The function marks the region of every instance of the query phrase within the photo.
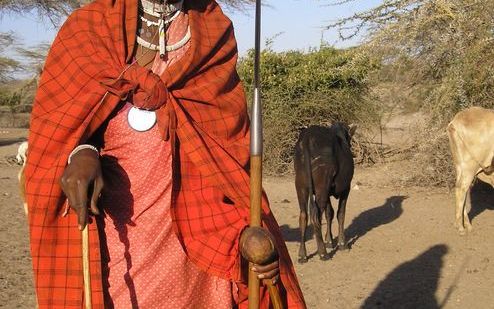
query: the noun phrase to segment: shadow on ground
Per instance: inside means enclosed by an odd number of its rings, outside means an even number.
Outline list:
[[[448,246],[441,244],[432,247],[414,259],[400,265],[396,268],[382,280],[368,298],[366,299],[361,308],[365,309],[378,308],[427,308],[434,309],[440,307],[435,295],[438,285],[441,269],[443,265],[443,258],[448,251]]]
[[[351,221],[352,222],[345,231],[348,241],[349,248],[359,239],[375,228],[392,222],[400,217],[403,212],[402,202],[409,197],[403,196],[399,196],[392,196],[386,199],[383,205],[364,211]]]
[[[494,188],[488,184],[481,181],[477,180],[473,186],[470,192],[470,196],[471,208],[469,215],[470,219],[472,220],[483,212],[487,210],[494,210]]]
[[[286,224],[284,224],[280,226],[280,228],[281,232],[286,243],[287,242],[300,242],[300,230],[298,226],[293,228]],[[314,230],[312,224],[309,223],[306,230],[306,239],[308,240],[313,238],[314,234]]]

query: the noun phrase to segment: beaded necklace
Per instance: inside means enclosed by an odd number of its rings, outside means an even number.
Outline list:
[[[166,52],[174,51],[184,46],[190,39],[191,35],[190,30],[190,26],[188,26],[187,31],[183,38],[174,44],[170,45],[167,45],[166,30],[170,23],[177,18],[182,11],[183,5],[183,0],[175,3],[157,3],[146,0],[139,0],[139,7],[140,19],[148,28],[157,27],[157,31],[159,38],[159,46],[147,41],[156,35],[156,31],[154,35],[147,29],[141,29],[137,36],[137,43],[141,46],[154,51],[159,51],[160,57],[164,58]],[[144,16],[144,13],[159,19],[156,21],[148,19]],[[143,34],[145,38],[142,37]]]

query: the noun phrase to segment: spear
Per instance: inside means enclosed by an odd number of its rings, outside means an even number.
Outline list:
[[[264,244],[264,250],[254,250],[250,252],[249,262],[248,292],[249,309],[255,309],[259,308],[260,298],[260,282],[255,272],[251,270],[254,263],[258,264],[262,264],[271,260],[275,251],[274,242],[268,233],[264,230],[260,228],[261,224],[262,179],[262,119],[260,89],[260,79],[259,75],[260,67],[260,55],[261,1],[256,0],[255,21],[255,47],[254,70],[254,101],[252,107],[251,117],[250,148],[250,226],[254,239],[259,240],[257,244]],[[277,287],[268,280],[267,283],[271,301],[275,309],[282,309],[281,301]],[[243,252],[244,256],[248,256],[249,252]]]

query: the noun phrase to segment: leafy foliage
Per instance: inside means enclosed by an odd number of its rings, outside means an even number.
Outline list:
[[[34,94],[37,86],[38,78],[42,68],[49,46],[46,44],[41,44],[30,49],[19,47],[16,49],[18,53],[25,61],[21,63],[13,59],[6,56],[0,57],[0,81],[3,82],[2,87],[0,87],[0,106],[6,106],[11,113],[22,112],[29,112],[34,98]],[[16,80],[12,74],[16,72],[26,72],[30,73],[32,77],[24,80]],[[8,38],[10,43],[14,41],[13,36]],[[0,41],[4,34],[0,33]]]
[[[55,26],[66,16],[75,9],[87,3],[92,2],[89,0],[67,0],[63,1],[53,0],[0,0],[0,9],[2,13],[28,14],[32,12],[36,12],[38,16],[49,19]]]
[[[0,10],[4,13],[8,13],[25,14],[35,12],[42,18],[48,18],[56,26],[64,17],[68,15],[74,10],[86,4],[91,2],[91,0],[65,0],[61,1],[57,0],[0,0]],[[235,10],[244,9],[249,5],[253,3],[253,0],[223,0],[222,3],[229,9]]]
[[[402,97],[403,108],[407,110],[419,109],[427,118],[427,127],[419,130],[416,138],[417,144],[415,160],[423,167],[417,170],[417,178],[421,184],[441,184],[452,181],[452,166],[449,157],[444,130],[446,125],[458,111],[473,105],[494,108],[494,84],[494,2],[473,0],[385,0],[382,5],[370,10],[341,20],[331,26],[338,27],[342,33],[347,32],[354,33],[366,27],[371,32],[362,50],[370,57],[381,57],[382,69],[379,82],[395,83],[403,90],[395,94]],[[424,178],[432,180],[424,183]]]
[[[14,43],[15,38],[13,34],[11,33],[0,32],[0,82],[4,83],[11,79],[11,74],[16,71],[20,69],[20,64],[17,60],[10,58],[12,57],[4,56],[6,52]]]
[[[264,137],[265,147],[265,169],[268,173],[281,174],[291,171],[292,167],[293,148],[300,128],[313,124],[327,124],[334,121],[355,122],[377,122],[379,111],[377,105],[373,102],[366,100],[365,95],[368,89],[367,80],[369,73],[377,68],[377,64],[354,50],[339,50],[324,46],[319,49],[304,53],[297,51],[291,51],[278,53],[268,49],[264,50],[261,55],[262,62],[261,69]],[[254,67],[254,51],[250,50],[248,55],[240,60],[238,69],[244,84],[249,102],[252,102]]]
[[[22,63],[12,57],[6,55],[5,51],[9,48],[19,44],[16,39],[13,33],[4,33],[0,32],[0,69],[0,82],[7,82],[13,79],[12,73],[20,71],[33,73],[33,77],[22,84],[20,89],[13,91],[2,89],[0,95],[3,98],[0,105],[9,105],[5,102],[14,102],[10,100],[5,101],[5,97],[13,98],[13,93],[18,94],[23,98],[22,101],[28,100],[33,97],[32,93],[42,68],[49,48],[49,44],[44,43],[31,47],[19,47],[15,48],[19,59],[23,59]],[[54,0],[0,0],[0,14],[22,14],[20,15],[36,14],[39,18],[50,20],[53,25],[58,27],[61,21],[74,10],[92,1],[90,0],[66,0],[62,1]],[[233,10],[238,10],[245,9],[248,5],[254,3],[250,0],[224,0],[223,2],[228,9]]]
[[[18,53],[24,60],[24,69],[34,74],[35,78],[41,73],[43,68],[44,62],[47,56],[50,45],[47,43],[41,43],[37,45],[29,48],[20,47],[16,49]]]

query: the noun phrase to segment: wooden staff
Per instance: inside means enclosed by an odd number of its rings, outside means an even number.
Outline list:
[[[251,121],[250,152],[250,227],[258,231],[254,234],[260,235],[263,233],[261,227],[262,176],[262,121],[259,72],[260,62],[260,52],[261,0],[256,0],[255,25],[255,48],[254,71],[254,101],[252,106]],[[260,302],[260,282],[255,272],[251,270],[253,263],[262,264],[270,259],[270,255],[257,259],[248,257],[249,262],[248,293],[249,309],[258,309]],[[268,280],[267,283],[271,301],[275,309],[282,309],[282,304],[277,287]],[[266,252],[276,252],[274,245],[275,241],[268,237],[267,246],[271,243],[272,248],[266,247]]]
[[[251,119],[250,144],[250,227],[260,227],[261,219],[262,180],[262,122],[260,90],[259,73],[260,51],[260,29],[261,7],[260,0],[256,0],[255,23],[255,47],[254,70],[254,101],[252,106]],[[255,272],[251,270],[253,266],[252,260],[249,264],[248,289],[248,295],[249,309],[258,309],[260,301],[260,282]]]
[[[91,286],[90,272],[89,257],[89,226],[88,222],[85,227],[82,231],[82,249],[83,271],[84,293],[84,300],[86,309],[92,309]]]
[[[249,265],[251,269],[254,264],[262,265],[264,264],[271,263],[277,259],[278,259],[277,251],[275,245],[275,241],[269,232],[259,226],[255,227],[251,226],[243,232],[240,241],[242,256],[251,263]],[[259,292],[259,280],[256,275],[256,273],[250,270],[249,273],[249,309],[258,309],[260,301]],[[270,299],[274,309],[282,309],[283,307],[279,291],[276,285],[272,283],[271,279],[267,279],[263,281],[268,288]],[[255,283],[253,289],[251,283]]]

